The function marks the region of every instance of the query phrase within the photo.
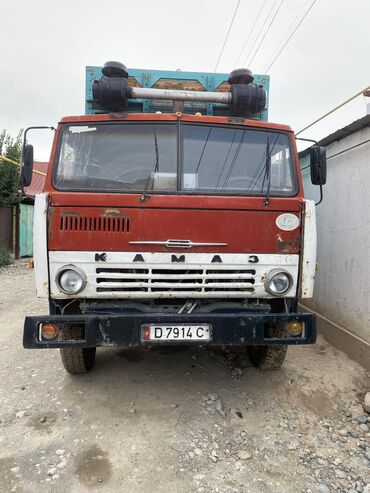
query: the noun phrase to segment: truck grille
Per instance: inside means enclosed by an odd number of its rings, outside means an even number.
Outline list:
[[[60,223],[59,227],[60,231],[91,232],[89,231],[97,232],[129,232],[130,228],[129,218],[120,216],[121,217],[98,217],[84,216],[77,214],[68,214],[60,217]]]
[[[138,298],[142,295],[146,298],[164,298],[187,297],[191,296],[208,298],[217,297],[243,297],[254,293],[254,287],[256,271],[242,266],[238,267],[232,266],[220,266],[216,268],[212,265],[202,266],[191,266],[181,269],[176,266],[167,265],[160,268],[152,265],[139,268],[118,268],[104,267],[96,269],[96,293],[127,293],[128,297]]]
[[[51,298],[71,298],[71,296],[61,292],[56,281],[59,270],[70,264],[77,266],[85,273],[87,281],[84,289],[77,294],[77,298],[94,299],[170,299],[201,298],[208,299],[265,298],[274,298],[265,289],[266,273],[277,268],[287,271],[293,279],[293,285],[287,294],[290,298],[296,295],[299,260],[299,255],[273,254],[225,253],[199,253],[186,251],[174,254],[173,252],[149,252],[127,251],[123,252],[69,251],[57,251],[49,250]]]

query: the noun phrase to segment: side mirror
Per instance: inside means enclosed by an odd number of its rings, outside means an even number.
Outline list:
[[[20,179],[23,187],[26,187],[30,185],[32,180],[33,164],[33,146],[28,144],[27,143],[24,147],[23,152],[23,160]]]
[[[326,147],[315,146],[310,149],[310,164],[311,180],[312,184],[317,185],[324,185],[326,182]]]

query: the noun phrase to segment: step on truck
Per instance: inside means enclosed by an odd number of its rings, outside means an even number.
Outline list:
[[[26,316],[24,327],[24,348],[59,348],[65,369],[74,374],[89,371],[93,366],[97,347],[151,347],[161,345],[242,346],[247,348],[252,363],[262,369],[280,368],[289,345],[312,344],[316,339],[315,315],[298,311],[298,298],[312,298],[316,263],[315,203],[305,199],[294,133],[288,125],[268,123],[269,77],[241,69],[225,74],[129,69],[119,62],[108,62],[102,67],[86,67],[86,115],[63,117],[56,129],[43,193],[36,195],[34,213],[34,261],[37,295],[49,299],[49,314]],[[326,178],[325,150],[314,144],[310,150],[311,181],[322,188]],[[21,174],[21,188],[28,186],[32,178],[33,146],[27,141],[28,129],[25,136]]]

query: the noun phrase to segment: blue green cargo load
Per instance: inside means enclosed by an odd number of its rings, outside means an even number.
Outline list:
[[[128,87],[196,91],[219,92],[230,92],[229,74],[223,73],[191,72],[133,69],[128,69]],[[154,113],[158,111],[165,113],[173,113],[173,102],[153,99],[130,99],[124,112],[135,113]],[[106,109],[102,108],[93,98],[92,86],[94,81],[102,78],[102,67],[86,66],[86,89],[85,110],[87,115],[92,114],[107,113]],[[199,112],[203,114],[218,116],[230,116],[230,107],[226,104],[185,101],[182,113],[193,114]],[[264,88],[266,92],[266,102],[264,110],[247,116],[251,119],[263,121],[268,121],[269,79],[269,75],[254,75],[253,83]]]

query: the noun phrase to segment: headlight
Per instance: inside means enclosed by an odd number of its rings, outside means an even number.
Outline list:
[[[83,271],[77,267],[71,265],[62,267],[58,272],[56,276],[56,282],[60,290],[67,294],[75,294],[81,291],[85,287],[86,283],[86,277]]]
[[[268,293],[275,295],[281,295],[287,292],[291,288],[292,284],[292,277],[288,272],[277,269],[274,269],[268,273],[266,277],[265,284],[265,288]]]

